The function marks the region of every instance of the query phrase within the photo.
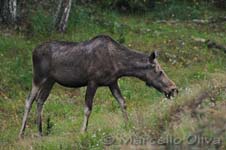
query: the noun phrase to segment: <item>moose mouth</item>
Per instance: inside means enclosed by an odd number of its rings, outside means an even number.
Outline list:
[[[176,96],[177,94],[178,96],[178,89],[176,88],[174,88],[169,91],[165,91],[158,87],[154,87],[156,89],[160,92],[165,94],[166,98],[171,99],[171,98]],[[146,81],[146,85],[149,87],[153,87],[151,84],[147,82]]]
[[[176,96],[177,94],[178,96],[178,89],[173,89],[169,92],[164,92],[166,97],[166,98],[171,99],[171,98]]]
[[[169,99],[173,98],[172,97],[171,91],[170,93],[165,93],[165,97]]]

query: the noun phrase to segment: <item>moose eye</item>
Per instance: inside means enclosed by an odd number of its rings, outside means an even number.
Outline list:
[[[161,70],[159,74],[161,76],[163,73]]]

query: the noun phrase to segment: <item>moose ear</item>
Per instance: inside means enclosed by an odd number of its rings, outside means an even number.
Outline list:
[[[154,53],[153,51],[149,58],[150,63],[151,62],[158,57],[158,51],[154,51]]]

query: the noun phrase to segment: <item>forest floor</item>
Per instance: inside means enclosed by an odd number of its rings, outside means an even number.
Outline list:
[[[0,29],[0,145],[0,149],[80,149],[174,149],[183,147],[183,149],[191,147],[217,149],[226,149],[226,55],[223,51],[216,49],[209,49],[205,42],[200,42],[194,39],[208,39],[226,46],[226,22],[200,23],[193,21],[168,21],[157,21],[153,20],[150,14],[142,15],[120,15],[116,13],[101,13],[96,17],[94,16],[91,21],[85,21],[79,20],[74,27],[69,23],[69,30],[64,34],[51,33],[48,35],[16,32],[5,29]],[[134,78],[121,78],[119,82],[122,93],[126,100],[129,117],[129,123],[125,125],[121,112],[120,107],[111,95],[108,88],[99,88],[95,97],[93,110],[89,122],[88,132],[83,134],[79,132],[83,119],[84,96],[86,88],[72,89],[65,88],[59,85],[55,85],[45,105],[43,113],[44,135],[41,139],[37,137],[36,116],[36,107],[35,102],[30,114],[27,126],[24,140],[19,140],[18,135],[24,110],[25,99],[31,87],[32,71],[31,53],[34,48],[42,42],[57,39],[77,42],[87,40],[99,34],[106,34],[111,36],[118,41],[124,42],[124,45],[130,48],[149,53],[156,49],[160,51],[159,61],[168,76],[176,83],[179,88],[179,95],[172,100],[168,100],[159,92],[146,86],[142,81]],[[85,13],[81,11],[80,19],[85,17]],[[40,29],[34,27],[33,30],[36,31]],[[221,15],[225,17],[226,13]]]

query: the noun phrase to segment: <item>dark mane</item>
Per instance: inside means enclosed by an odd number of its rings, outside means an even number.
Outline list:
[[[70,45],[74,46],[79,44],[79,42],[75,42],[61,41],[53,41],[54,43],[58,43],[62,45]]]

